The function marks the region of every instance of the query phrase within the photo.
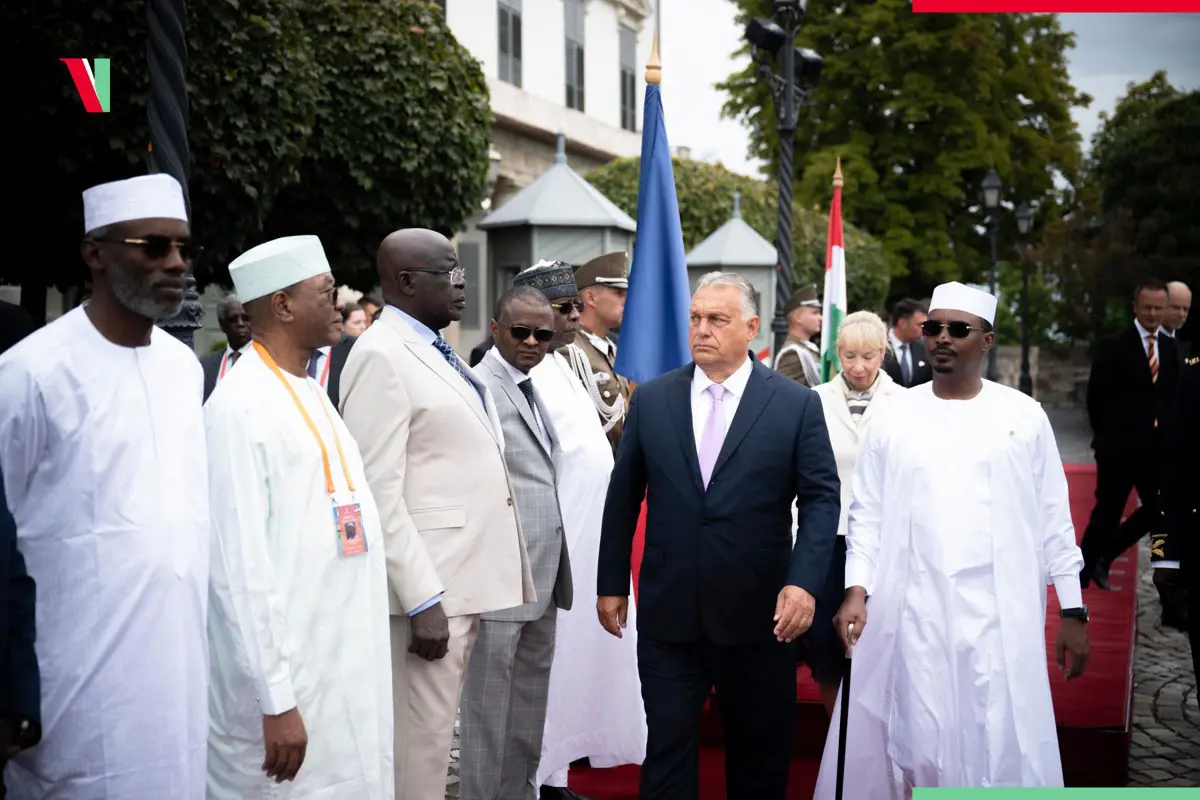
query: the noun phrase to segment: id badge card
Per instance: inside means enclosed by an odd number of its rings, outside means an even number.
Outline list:
[[[337,536],[339,557],[346,558],[363,554],[367,552],[367,545],[360,504],[355,503],[344,505],[335,505],[333,510]]]

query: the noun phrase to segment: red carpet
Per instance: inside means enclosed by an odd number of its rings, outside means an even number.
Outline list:
[[[1113,591],[1088,589],[1083,597],[1089,608],[1090,658],[1086,675],[1067,684],[1055,664],[1054,639],[1059,623],[1057,597],[1052,589],[1048,594],[1046,635],[1052,692],[1067,786],[1123,786],[1127,783],[1132,695],[1132,667],[1136,617],[1137,551],[1130,551],[1114,564],[1109,576]],[[824,709],[820,705],[818,689],[806,667],[798,669],[797,737],[789,798],[810,798],[827,727]],[[573,769],[570,773],[570,788],[596,800],[629,800],[637,797],[638,768],[633,766],[610,769]],[[701,756],[702,800],[721,800],[725,797],[723,764],[718,720],[711,718],[704,721],[705,746]],[[1071,511],[1078,538],[1083,535],[1094,501],[1095,466],[1070,464],[1065,466],[1070,490]],[[632,567],[635,598],[644,540],[644,508],[633,547]],[[1137,506],[1131,497],[1127,513]]]

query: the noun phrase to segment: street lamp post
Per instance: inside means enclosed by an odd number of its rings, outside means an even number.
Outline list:
[[[147,106],[150,137],[149,168],[150,173],[166,173],[177,179],[182,186],[188,217],[194,227],[188,188],[191,162],[188,140],[188,102],[186,78],[188,60],[186,27],[187,19],[187,0],[147,0],[148,37],[147,56],[150,84]],[[177,315],[159,325],[191,347],[203,313],[194,276],[193,265],[189,263],[183,307]]]
[[[821,56],[809,49],[796,47],[794,43],[806,12],[807,0],[774,0],[772,20],[754,19],[746,26],[745,37],[750,44],[752,58],[770,88],[779,121],[778,129],[780,138],[777,237],[776,303],[772,327],[775,355],[781,350],[787,331],[787,322],[784,308],[792,292],[792,193],[794,140],[799,109],[817,83],[823,63]]]
[[[990,249],[989,266],[990,288],[992,295],[998,297],[997,274],[997,255],[998,213],[1001,199],[1002,183],[995,168],[991,167],[981,186],[983,194],[984,207],[989,211],[989,227]],[[993,346],[988,353],[987,379],[993,381],[997,381],[997,349]]]
[[[1030,370],[1029,279],[1029,268],[1028,259],[1022,256],[1021,261],[1022,278],[1021,303],[1021,359],[1019,385],[1019,390],[1032,398],[1033,388]],[[1032,230],[1034,214],[1028,203],[1023,201],[1015,213],[1019,233],[1025,238]]]

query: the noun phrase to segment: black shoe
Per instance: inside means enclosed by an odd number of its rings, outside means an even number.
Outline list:
[[[566,788],[543,786],[540,789],[540,800],[593,800],[574,792]]]
[[[1103,590],[1110,590],[1109,573],[1111,566],[1109,562],[1101,560],[1092,568],[1089,578],[1099,588]]]

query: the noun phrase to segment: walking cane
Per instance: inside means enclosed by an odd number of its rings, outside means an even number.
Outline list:
[[[836,783],[835,796],[836,800],[843,800],[843,796],[848,718],[848,714],[852,668],[852,647],[847,649],[844,662],[844,668],[841,686],[841,698],[837,761]],[[853,633],[854,623],[849,623],[849,635]]]

